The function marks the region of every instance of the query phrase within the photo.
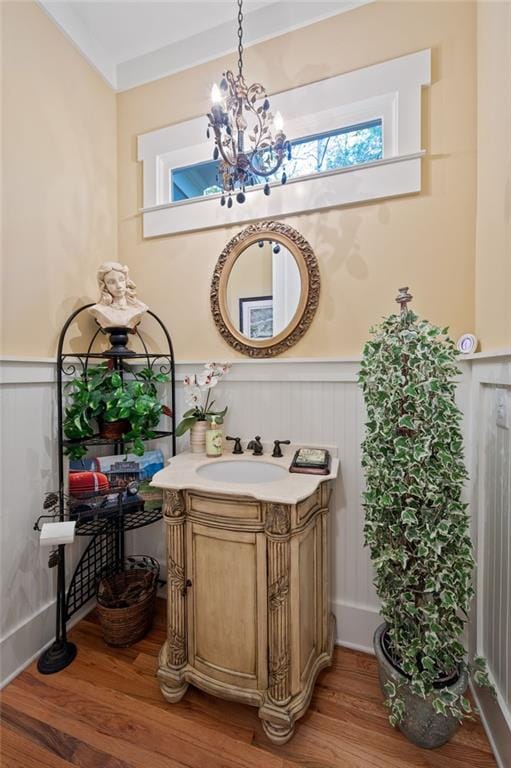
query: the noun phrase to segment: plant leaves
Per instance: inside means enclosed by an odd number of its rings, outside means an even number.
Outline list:
[[[457,352],[454,342],[445,336],[447,329],[440,329],[408,310],[385,317],[371,329],[371,336],[365,345],[358,375],[366,410],[366,429],[362,446],[362,464],[365,476],[363,503],[365,513],[364,536],[374,567],[374,581],[394,651],[398,654],[400,667],[410,679],[404,684],[419,696],[431,696],[436,713],[461,718],[467,713],[465,702],[436,690],[433,684],[437,676],[465,666],[465,650],[461,641],[474,591],[472,578],[474,566],[469,520],[463,496],[467,473],[464,465],[461,414],[456,403]],[[479,661],[470,666],[473,680],[489,687],[490,683],[485,666]],[[399,695],[390,689],[386,694],[392,724],[398,723],[402,713],[394,707]]]
[[[190,417],[184,418],[178,425],[175,431],[176,436],[180,437],[184,435],[197,421],[197,417],[191,416]]]

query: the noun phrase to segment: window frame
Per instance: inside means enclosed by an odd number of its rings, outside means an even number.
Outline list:
[[[383,128],[383,159],[294,178],[285,185],[273,181],[271,196],[262,196],[259,186],[246,190],[246,203],[233,205],[231,209],[219,205],[217,194],[169,202],[171,170],[211,160],[212,142],[206,138],[207,117],[201,117],[138,136],[138,158],[143,164],[143,236],[150,237],[234,224],[261,218],[272,218],[376,199],[419,192],[421,188],[421,94],[422,87],[431,83],[431,51],[422,51],[297,88],[270,97],[272,110],[279,109],[286,119],[285,131],[290,139],[331,132],[349,126],[381,119]]]

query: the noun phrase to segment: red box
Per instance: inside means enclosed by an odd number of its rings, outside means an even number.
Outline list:
[[[110,488],[108,479],[106,475],[100,472],[90,471],[71,471],[69,474],[69,494],[76,497],[107,491]]]

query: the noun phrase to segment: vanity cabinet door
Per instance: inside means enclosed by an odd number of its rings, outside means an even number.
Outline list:
[[[189,663],[198,671],[226,686],[231,685],[248,689],[267,688],[266,543],[264,533],[223,530],[188,521],[187,526],[187,577],[193,582],[188,592],[188,613]]]

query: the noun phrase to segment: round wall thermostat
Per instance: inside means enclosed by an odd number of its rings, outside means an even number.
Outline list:
[[[475,335],[467,333],[459,337],[456,344],[457,349],[463,354],[469,354],[474,353],[477,347],[478,341]]]

